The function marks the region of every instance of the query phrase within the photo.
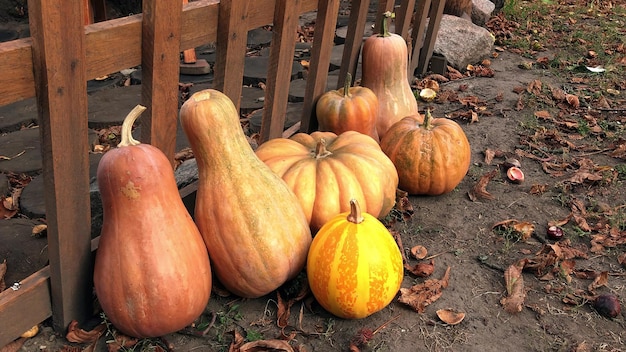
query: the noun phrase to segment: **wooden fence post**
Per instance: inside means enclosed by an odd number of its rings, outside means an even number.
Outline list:
[[[29,0],[28,4],[32,39],[33,64],[38,106],[40,135],[42,139],[42,151],[46,214],[48,229],[48,244],[53,322],[56,329],[61,332],[73,320],[83,321],[92,314],[92,276],[93,270],[91,246],[91,218],[90,214],[88,141],[85,42],[82,2],[61,0]]]
[[[239,111],[243,79],[243,73],[245,61],[245,54],[247,47],[247,35],[248,29],[246,23],[248,16],[248,0],[221,0],[220,3],[217,27],[216,56],[213,86],[215,89],[219,90],[229,97],[233,102],[238,112]]]
[[[330,61],[331,50],[333,43],[339,7],[339,0],[320,0],[318,4],[318,9],[316,21],[316,25],[311,53],[311,61],[309,67],[309,71],[306,82],[305,98],[301,123],[300,131],[309,133],[317,129],[317,119],[315,115],[315,105],[320,96],[325,92]]]
[[[270,50],[270,62],[268,68],[267,82],[260,136],[261,143],[273,138],[281,137],[283,132],[287,107],[290,81],[291,81],[293,57],[295,49],[295,44],[299,14],[300,0],[276,0],[273,29],[273,35]]]
[[[143,0],[142,7],[142,102],[148,108],[141,118],[141,136],[142,142],[151,144],[162,150],[171,162],[173,167],[178,117],[178,93],[182,7],[182,1],[171,1]]]

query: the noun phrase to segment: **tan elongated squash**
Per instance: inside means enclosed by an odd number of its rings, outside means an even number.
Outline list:
[[[239,116],[231,100],[218,90],[208,89],[193,94],[181,107],[180,119],[197,161],[199,174],[195,213],[195,220],[206,243],[216,276],[229,291],[242,297],[253,298],[268,294],[299,273],[303,269],[312,238],[306,217],[299,201],[283,180],[257,157],[248,142],[240,125]]]
[[[372,35],[364,41],[362,52],[362,78],[361,85],[372,90],[378,98],[379,108],[377,123],[377,132],[381,140],[391,125],[403,118],[410,115],[419,115],[417,102],[408,80],[408,50],[406,42],[401,36],[389,32],[387,21],[391,14],[387,13],[382,17],[381,33]]]
[[[139,338],[163,336],[186,327],[202,314],[209,300],[212,284],[210,261],[200,233],[180,198],[171,164],[165,155],[157,148],[148,144],[141,144],[132,138],[131,129],[133,122],[145,108],[137,106],[123,123],[122,140],[116,149],[111,150],[104,155],[98,165],[97,178],[103,206],[103,224],[94,267],[94,285],[100,305],[113,325],[125,334]]]

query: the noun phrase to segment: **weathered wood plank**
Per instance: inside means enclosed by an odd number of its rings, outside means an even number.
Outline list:
[[[219,16],[220,20],[217,26],[217,32],[216,51],[217,55],[214,70],[214,76],[213,87],[222,92],[230,98],[239,112],[240,105],[245,58],[245,54],[247,47],[247,33],[246,22],[248,22],[248,0],[221,0],[219,8]]]
[[[0,347],[9,343],[18,337],[33,326],[50,317],[52,313],[49,277],[50,270],[48,266],[36,272],[20,282],[20,288],[15,291],[10,289],[0,292],[0,325],[2,328],[0,331]]]
[[[33,42],[32,49],[42,146],[43,170],[48,231],[48,246],[50,266],[53,324],[57,330],[62,330],[74,319],[83,322],[92,313],[91,284],[93,272],[90,231],[91,223],[89,189],[89,175],[86,76],[85,39],[82,14],[83,10],[82,2],[59,0],[30,0],[28,5]]]
[[[391,12],[393,13],[395,9],[395,0],[379,0],[376,18],[374,25],[374,33],[380,33],[381,28],[380,27],[382,22],[383,14],[386,12]]]
[[[162,150],[174,167],[174,162],[178,109],[178,92],[180,57],[180,40],[182,1],[169,1],[143,0],[142,5],[143,19],[142,33],[142,103],[147,109],[141,117],[141,140]]]
[[[317,119],[315,115],[315,105],[320,96],[325,92],[330,61],[331,48],[333,43],[339,7],[339,0],[320,0],[319,3],[310,62],[305,91],[305,98],[303,106],[303,112],[300,130],[304,132],[311,132],[317,128]]]
[[[420,59],[420,52],[424,43],[424,36],[426,27],[426,23],[431,5],[431,0],[425,0],[417,2],[413,19],[412,42],[411,49],[412,51],[411,56],[411,60],[409,64],[409,72],[413,74],[418,66]]]
[[[268,68],[263,115],[260,133],[260,139],[261,143],[273,138],[281,137],[283,132],[291,78],[291,68],[295,49],[298,21],[297,11],[300,5],[300,0],[277,0],[275,9],[273,33],[270,50],[270,60]]]
[[[411,19],[412,19],[415,6],[415,0],[403,0],[400,5],[395,16],[396,20],[395,29],[395,33],[403,37],[408,44],[410,42],[409,29],[411,25]]]
[[[86,37],[85,42],[87,58],[87,72],[86,79],[92,79],[141,64],[141,14],[92,24],[85,28]],[[0,105],[5,105],[35,96],[31,48],[32,42],[30,38],[25,38],[0,44]],[[216,41],[218,16],[219,0],[200,0],[189,3],[184,9],[182,23],[181,46],[180,51]],[[247,31],[271,23],[275,0],[258,0],[249,3],[249,16],[245,24]],[[317,0],[301,0],[300,14],[317,9]]]
[[[352,75],[352,83],[355,80],[358,63],[358,59],[360,54],[370,2],[370,0],[353,0],[351,4],[351,8],[347,31],[341,65],[338,78],[337,89],[342,89],[348,72]]]
[[[420,51],[419,60],[417,70],[418,74],[424,74],[428,69],[428,65],[431,59],[436,39],[443,13],[445,4],[445,0],[433,0],[429,13],[429,18],[430,18],[423,45]]]

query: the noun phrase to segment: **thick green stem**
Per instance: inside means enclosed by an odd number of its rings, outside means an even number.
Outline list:
[[[430,109],[427,109],[425,114],[423,123],[422,124],[422,128],[426,129],[428,130],[432,128],[431,122],[432,118]]]
[[[364,219],[361,213],[360,207],[356,199],[351,199],[350,202],[350,213],[347,218],[347,220],[353,223],[358,224],[359,224],[364,221]]]
[[[141,105],[138,105],[132,109],[125,118],[122,125],[121,134],[121,140],[117,147],[133,146],[142,143],[134,139],[132,135],[132,129],[133,125],[136,120],[147,108]]]
[[[381,19],[381,32],[378,36],[384,37],[388,37],[391,35],[389,31],[389,27],[388,22],[390,17],[391,19],[392,15],[393,14],[389,11],[388,11],[384,13]]]
[[[350,97],[350,89],[352,81],[352,76],[350,73],[346,73],[346,78],[344,82],[344,88],[343,93],[344,97]]]

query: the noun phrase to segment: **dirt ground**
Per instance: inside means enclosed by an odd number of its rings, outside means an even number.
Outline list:
[[[147,340],[125,350],[154,350],[159,347],[176,351],[228,351],[235,331],[250,340],[287,339],[292,348],[299,351],[348,351],[351,347],[366,351],[625,351],[626,324],[624,311],[609,319],[592,307],[595,295],[609,293],[626,303],[626,266],[624,257],[626,230],[626,172],[623,127],[626,122],[624,94],[614,100],[613,109],[599,109],[592,98],[581,97],[583,104],[575,108],[546,94],[547,86],[575,92],[586,83],[568,81],[540,67],[523,65],[534,60],[506,50],[496,52],[489,60],[493,77],[470,76],[441,83],[440,100],[432,103],[420,102],[420,109],[432,108],[434,117],[450,116],[464,128],[472,149],[472,164],[467,175],[454,191],[437,197],[409,196],[413,214],[396,210],[385,221],[400,240],[409,266],[432,262],[435,271],[429,277],[420,277],[406,271],[402,288],[408,288],[441,279],[449,267],[449,278],[439,297],[419,312],[395,299],[387,308],[365,319],[347,320],[337,318],[326,312],[308,296],[293,303],[286,327],[280,328],[277,321],[278,303],[277,292],[259,299],[243,299],[214,292],[205,313],[197,323],[209,329],[202,335],[189,331],[168,335],[162,340]],[[81,351],[90,345],[70,343],[61,335],[54,333],[45,321],[38,336],[25,341],[22,351]],[[503,301],[514,284],[505,280],[505,270],[516,263],[524,268],[523,274],[511,276],[524,281],[519,291],[525,295],[518,312],[508,312]],[[504,171],[505,159],[518,159],[526,179],[520,185],[507,181]],[[444,324],[436,315],[438,309],[451,309],[465,313],[465,319],[457,325]],[[565,123],[592,116],[603,129],[582,130],[579,126]],[[559,242],[546,238],[548,224],[557,223],[565,232]],[[411,257],[410,249],[418,244],[428,249],[428,257],[420,260]],[[372,332],[366,344],[355,343],[355,338],[366,335],[364,328]],[[107,335],[100,338],[95,350],[106,350]],[[510,226],[516,222],[525,226],[521,232]],[[476,187],[490,178],[481,191]],[[535,90],[538,81],[544,88]],[[494,225],[513,219],[500,227]]]

